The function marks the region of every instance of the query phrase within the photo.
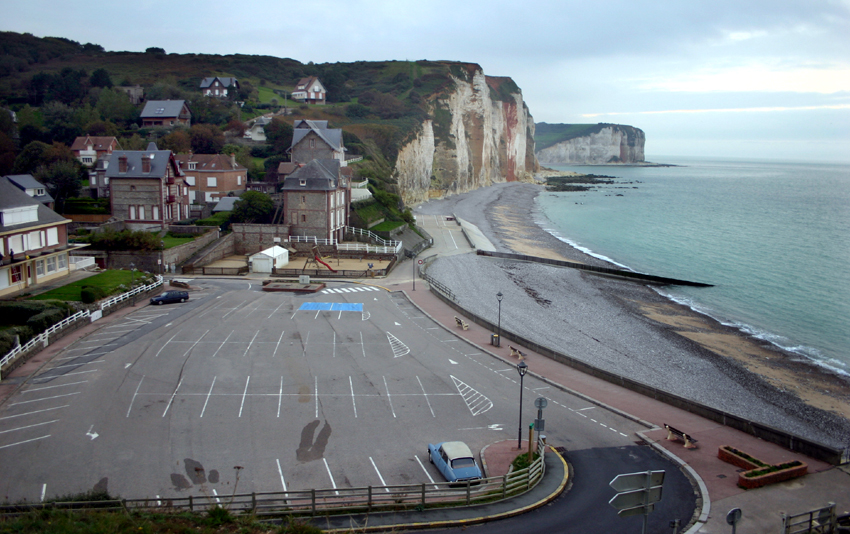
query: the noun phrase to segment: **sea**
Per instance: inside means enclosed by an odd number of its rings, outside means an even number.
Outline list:
[[[713,284],[709,287],[666,286],[658,290],[671,299],[745,333],[767,341],[817,365],[850,377],[850,164],[671,157],[657,156],[652,161],[675,166],[548,166],[560,170],[615,177],[612,184],[594,186],[585,192],[544,192],[537,196],[541,227],[577,249],[626,269],[661,276]]]

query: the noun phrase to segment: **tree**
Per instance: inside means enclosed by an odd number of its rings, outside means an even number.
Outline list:
[[[78,124],[75,115],[75,110],[67,105],[56,101],[48,103],[42,107],[45,127],[50,140],[62,142],[70,145],[76,137],[82,135],[82,125]]]
[[[88,123],[84,128],[85,133],[88,135],[97,136],[105,136],[118,137],[118,129],[112,122],[99,120]]]
[[[103,119],[118,123],[125,127],[136,121],[139,115],[139,110],[132,103],[128,95],[122,91],[115,89],[106,89],[101,91],[95,106]]]
[[[31,174],[35,172],[38,167],[50,163],[45,160],[45,154],[51,149],[50,145],[40,141],[34,141],[27,144],[18,155],[13,166],[12,174]]]
[[[0,132],[0,176],[10,174],[13,168],[16,157],[16,153],[14,141],[6,133]]]
[[[225,143],[225,138],[223,132],[214,126],[207,124],[196,124],[191,127],[189,132],[192,151],[198,154],[219,154]]]
[[[266,126],[265,129],[267,140],[271,143],[274,148],[274,152],[278,154],[284,154],[291,146],[294,132],[294,128],[291,123],[280,117],[274,117],[271,123]]]
[[[240,138],[244,136],[246,129],[246,124],[243,122],[235,119],[231,119],[227,124],[226,131],[231,132]]]
[[[275,208],[274,204],[270,196],[264,193],[256,191],[246,191],[234,205],[231,217],[231,222],[256,223],[266,223],[270,221]]]
[[[158,143],[157,143],[160,150],[170,150],[177,154],[188,153],[192,150],[191,139],[189,134],[185,128],[178,128],[167,135],[159,139]]]
[[[78,196],[81,188],[81,175],[85,175],[86,171],[82,168],[79,162],[63,161],[59,161],[48,166],[41,166],[33,176],[45,185],[55,201],[56,207],[56,211],[61,213],[64,209],[64,204],[67,199]]]
[[[89,82],[92,87],[109,88],[113,87],[113,84],[109,75],[107,71],[103,68],[99,68],[94,71],[91,76]]]

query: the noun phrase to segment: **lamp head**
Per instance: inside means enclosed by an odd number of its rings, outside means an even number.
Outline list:
[[[503,298],[503,294],[499,291],[496,296],[498,301],[501,302],[502,298]]]
[[[517,365],[517,369],[518,371],[520,376],[522,377],[527,373],[528,369],[528,365],[523,361],[522,361]]]

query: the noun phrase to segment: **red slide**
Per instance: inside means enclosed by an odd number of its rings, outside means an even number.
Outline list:
[[[314,255],[315,260],[323,265],[333,272],[338,272],[334,269],[328,264],[321,259],[318,255]]]

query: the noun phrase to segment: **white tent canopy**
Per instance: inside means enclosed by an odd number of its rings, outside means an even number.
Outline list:
[[[251,272],[258,273],[272,273],[274,269],[285,267],[289,262],[288,257],[289,253],[287,249],[276,245],[268,249],[259,252],[249,257],[249,263],[251,267]]]

